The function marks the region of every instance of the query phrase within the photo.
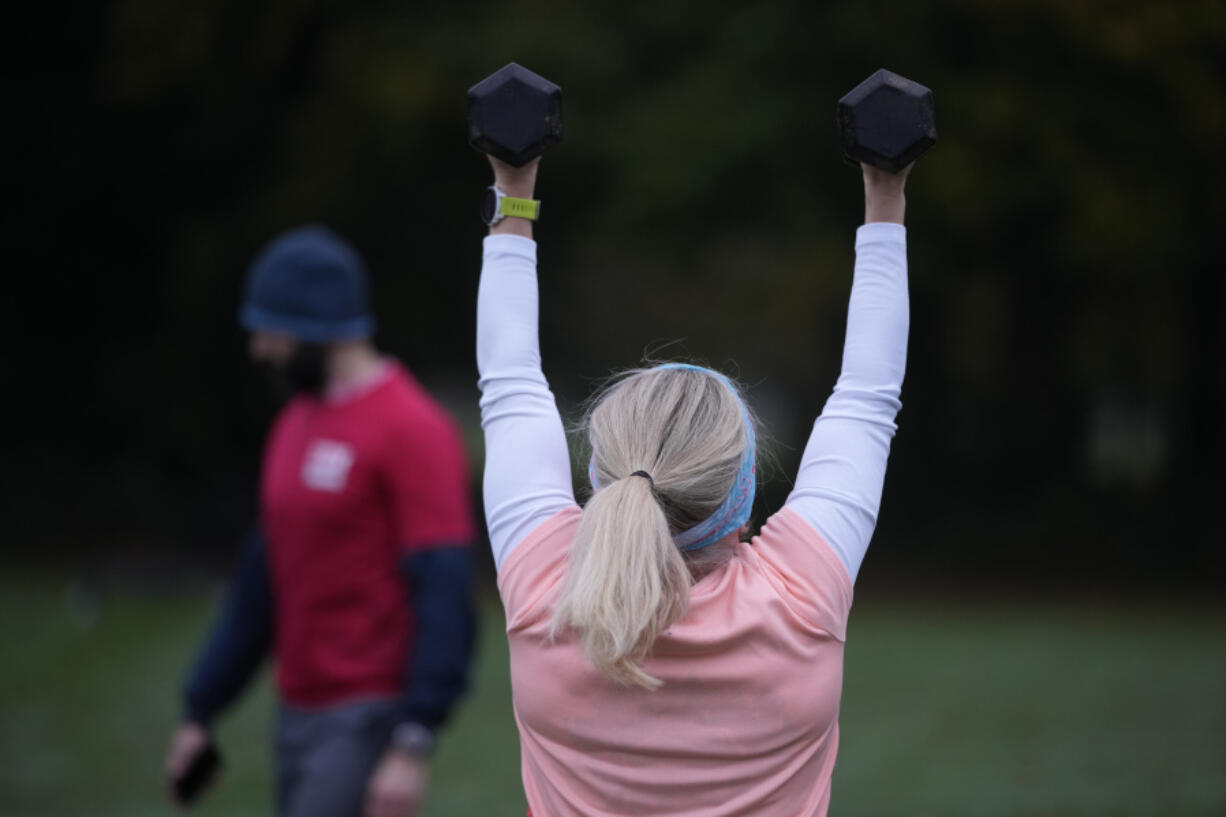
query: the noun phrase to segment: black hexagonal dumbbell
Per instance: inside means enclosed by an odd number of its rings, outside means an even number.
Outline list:
[[[512,61],[468,90],[469,143],[475,148],[517,167],[522,166],[562,140],[562,112],[560,87]]]
[[[937,137],[932,90],[885,69],[880,69],[838,101],[836,119],[841,132],[845,159],[853,163],[865,162],[892,173],[900,171],[934,145]]]

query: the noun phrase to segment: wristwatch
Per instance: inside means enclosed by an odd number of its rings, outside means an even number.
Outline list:
[[[393,747],[414,757],[427,757],[432,754],[435,746],[435,738],[431,730],[421,724],[409,721],[397,725],[392,732],[391,743]]]
[[[539,219],[540,205],[540,200],[510,197],[496,186],[490,185],[483,194],[480,210],[482,220],[489,226],[495,225],[507,217],[516,217],[535,221]]]

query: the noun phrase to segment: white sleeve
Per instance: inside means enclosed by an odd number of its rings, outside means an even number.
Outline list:
[[[559,511],[575,504],[567,442],[555,401],[542,372],[538,338],[538,302],[535,241],[517,235],[486,236],[477,307],[477,356],[482,424],[485,440],[484,507],[495,564],[500,568],[510,551],[540,524]]]
[[[875,528],[890,444],[896,429],[895,418],[901,406],[900,395],[905,367],[909,321],[905,227],[890,222],[862,225],[857,232],[855,272],[848,313],[842,371],[834,391],[816,422],[802,458],[797,480],[786,504],[817,530],[836,552],[854,582]]]

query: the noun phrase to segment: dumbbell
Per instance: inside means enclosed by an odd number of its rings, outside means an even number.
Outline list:
[[[867,163],[892,173],[897,173],[933,146],[937,138],[932,90],[885,69],[880,69],[839,100],[836,111],[836,120],[841,133],[845,160],[853,164]]]
[[[468,116],[469,142],[476,149],[517,167],[522,166],[562,140],[562,123],[561,90],[559,86],[517,64],[511,62],[468,90]]]

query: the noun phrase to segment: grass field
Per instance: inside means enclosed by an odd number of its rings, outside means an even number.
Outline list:
[[[973,602],[924,603],[870,598],[857,603],[849,638],[841,729],[842,746],[834,781],[832,815],[1226,815],[1226,608],[1171,603],[1136,606]],[[118,594],[102,605],[86,604],[56,580],[9,575],[0,580],[0,617],[5,627],[0,656],[0,815],[138,817],[173,813],[161,796],[159,769],[164,742],[176,714],[178,680],[210,615],[212,599],[199,592],[180,599],[150,592]],[[475,689],[441,747],[425,815],[520,817],[524,813],[500,616],[493,602],[487,607]],[[268,740],[271,698],[267,677],[222,724],[219,737],[229,765],[222,784],[195,813],[205,817],[270,815]]]

